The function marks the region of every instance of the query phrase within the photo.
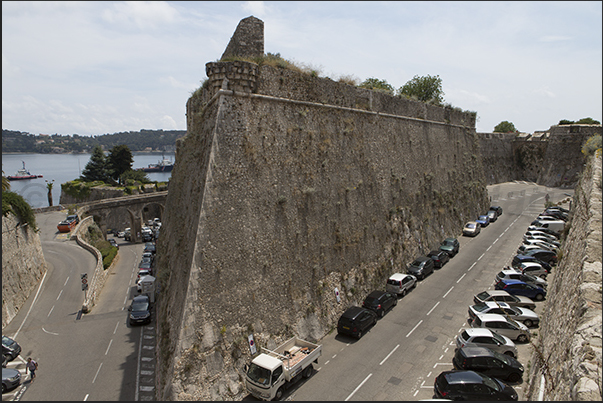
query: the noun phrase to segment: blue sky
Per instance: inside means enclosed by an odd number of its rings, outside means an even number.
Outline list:
[[[240,20],[252,15],[264,21],[266,52],[280,53],[283,58],[319,71],[323,78],[355,77],[360,82],[368,78],[381,78],[397,89],[416,76],[440,75],[446,103],[478,114],[477,132],[491,132],[500,121],[510,121],[523,133],[545,130],[563,119],[578,120],[587,116],[602,122],[602,2],[361,2],[270,2],[45,2],[2,1],[2,128],[35,134],[96,135],[142,129],[186,130],[185,103],[206,77],[205,64],[220,58]]]

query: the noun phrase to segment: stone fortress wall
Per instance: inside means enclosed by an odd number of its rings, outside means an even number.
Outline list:
[[[47,271],[48,267],[44,258],[39,234],[28,225],[21,225],[17,217],[9,213],[6,217],[2,216],[2,329],[14,318]]]
[[[258,347],[272,348],[294,334],[313,341],[324,337],[335,325],[338,317],[350,304],[360,304],[367,293],[383,284],[390,274],[403,270],[415,257],[437,247],[442,239],[459,234],[466,219],[488,208],[474,113],[428,105],[288,70],[240,61],[207,63],[208,83],[187,102],[187,136],[179,141],[158,249],[157,277],[162,289],[158,304],[158,398],[181,400],[235,399],[243,397],[242,367],[249,359],[247,336],[253,332]],[[341,303],[336,300],[335,289],[340,291]]]

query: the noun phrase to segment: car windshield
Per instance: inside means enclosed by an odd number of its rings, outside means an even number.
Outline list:
[[[481,303],[474,305],[472,308],[478,312],[482,312],[490,307],[485,303]]]
[[[488,299],[490,295],[485,291],[478,294],[477,293],[477,298],[480,300],[484,301]]]
[[[364,302],[365,305],[368,306],[375,306],[379,304],[379,300],[375,298],[371,297],[367,297]]]
[[[506,309],[509,311],[513,312],[513,314],[517,315],[521,315],[522,313],[518,308],[513,306],[510,306]]]
[[[14,341],[6,336],[3,335],[2,338],[2,345],[7,347],[12,345],[14,342]]]
[[[252,362],[247,372],[247,376],[253,381],[262,385],[267,386],[269,385],[270,379],[271,374],[269,370],[261,367]]]
[[[137,302],[132,304],[132,312],[146,312],[148,309],[149,304],[146,302]]]
[[[495,390],[500,392],[502,390],[500,385],[495,381],[491,378],[479,373],[476,373],[483,378],[483,384],[489,387],[490,389]]]
[[[415,260],[415,261],[411,263],[411,267],[412,266],[420,267],[422,265],[423,261],[419,260]]]

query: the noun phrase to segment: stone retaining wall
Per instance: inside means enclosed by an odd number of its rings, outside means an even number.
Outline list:
[[[529,366],[529,388],[526,393],[527,400],[566,401],[600,401],[602,397],[602,221],[601,155],[597,158],[591,157],[575,190],[572,217],[568,234],[561,253],[562,259],[555,269],[555,276],[549,286],[538,334]]]

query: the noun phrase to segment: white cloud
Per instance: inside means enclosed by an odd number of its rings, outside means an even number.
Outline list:
[[[102,14],[102,18],[109,23],[123,25],[133,24],[142,30],[149,28],[154,28],[164,23],[172,23],[178,15],[177,10],[167,3],[162,1],[128,1],[121,3],[114,3],[111,8],[105,9]]]
[[[246,11],[252,13],[250,14],[258,18],[261,18],[265,16],[267,11],[267,7],[263,1],[247,1],[242,5],[242,9]]]

